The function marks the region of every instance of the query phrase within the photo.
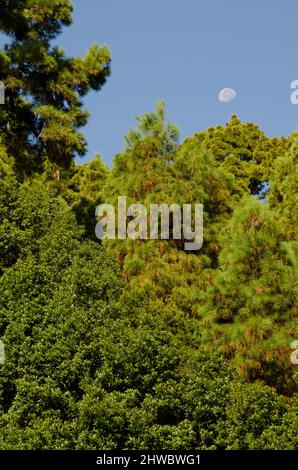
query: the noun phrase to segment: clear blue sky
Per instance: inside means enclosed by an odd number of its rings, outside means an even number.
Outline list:
[[[269,135],[287,135],[298,126],[298,107],[290,103],[290,82],[298,78],[298,38],[297,34],[298,14],[298,0],[106,0],[74,0],[74,22],[58,39],[59,44],[64,47],[69,55],[83,55],[92,43],[108,43],[112,56],[112,73],[101,92],[89,94],[83,101],[91,113],[90,121],[84,129],[89,148],[88,155],[82,161],[90,160],[97,150],[102,154],[104,160],[110,165],[112,157],[123,149],[123,137],[134,123],[134,116],[153,109],[155,101],[160,98],[165,99],[169,118],[180,126],[182,138],[202,129],[228,121],[232,113],[237,113],[242,120],[256,122]],[[220,103],[217,98],[218,92],[223,87],[233,87],[238,94],[232,103]]]

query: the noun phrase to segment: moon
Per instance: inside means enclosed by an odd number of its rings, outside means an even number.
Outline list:
[[[236,92],[234,89],[230,88],[224,88],[219,92],[218,96],[218,100],[221,102],[226,103],[230,102],[234,100],[236,96]]]

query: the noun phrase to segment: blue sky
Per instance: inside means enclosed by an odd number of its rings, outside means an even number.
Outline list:
[[[298,77],[298,39],[297,34],[298,0],[124,0],[74,0],[74,24],[64,31],[57,41],[70,55],[83,55],[92,43],[107,43],[112,53],[112,73],[102,90],[97,93],[90,93],[83,101],[91,113],[90,121],[84,129],[89,148],[87,156],[77,162],[89,161],[97,150],[110,165],[112,157],[123,149],[123,137],[135,122],[134,117],[154,108],[155,101],[160,98],[165,99],[169,119],[177,123],[181,131],[181,139],[209,126],[225,123],[236,112],[242,120],[256,122],[269,135],[287,135],[298,127],[298,107],[290,103],[290,83]],[[217,98],[219,90],[225,87],[233,87],[237,93],[236,99],[230,103],[220,103]]]

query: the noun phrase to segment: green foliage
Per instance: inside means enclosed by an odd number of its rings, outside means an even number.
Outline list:
[[[14,191],[11,184],[1,186],[2,199],[13,193],[15,205],[10,207],[9,216],[14,222],[14,229],[25,232],[26,244],[20,246],[17,256],[12,260],[7,249],[7,262],[0,280],[0,333],[6,349],[6,363],[1,367],[0,386],[1,425],[0,443],[1,449],[72,448],[139,448],[152,446],[151,437],[158,448],[166,444],[171,448],[190,447],[197,441],[198,428],[203,433],[202,442],[206,446],[212,439],[212,430],[222,409],[217,403],[219,396],[224,402],[232,374],[219,356],[212,358],[191,353],[168,331],[158,314],[139,309],[137,323],[117,302],[122,288],[111,259],[98,244],[85,241],[72,213],[62,199],[54,195],[52,190],[37,180],[31,185],[20,185],[15,180]],[[210,389],[209,395],[202,396],[200,405],[196,400],[197,392]],[[177,407],[171,404],[173,393],[177,395]]]
[[[151,203],[181,204],[187,203],[191,204],[200,203],[204,204],[205,242],[202,252],[205,256],[199,258],[183,252],[184,241],[167,242],[153,241],[144,242],[118,241],[109,243],[114,246],[117,258],[124,268],[124,274],[129,280],[134,272],[144,276],[144,282],[151,277],[154,284],[166,276],[163,266],[179,276],[183,269],[182,265],[195,264],[200,268],[205,264],[216,263],[217,253],[217,245],[214,235],[231,214],[234,201],[239,197],[233,176],[221,168],[218,168],[211,154],[198,142],[186,142],[177,147],[173,138],[174,134],[176,139],[175,127],[165,121],[165,113],[159,102],[155,111],[140,118],[140,124],[133,132],[128,134],[127,140],[129,144],[124,153],[116,155],[113,167],[107,178],[103,191],[103,199],[117,207],[117,196],[127,196],[127,205],[136,202],[141,202],[148,210]],[[146,257],[146,264],[139,261],[142,257]]]
[[[70,0],[54,0],[51,2],[46,2],[39,0],[21,0],[17,2],[10,0],[1,0],[1,17],[0,24],[2,31],[20,41],[27,39],[35,39],[42,38],[48,40],[52,39],[61,32],[62,26],[67,26],[71,24],[72,20],[72,6]]]
[[[102,334],[103,324],[118,316],[115,301],[119,296],[121,287],[112,261],[97,244],[84,241],[82,232],[77,225],[73,214],[62,199],[55,197],[52,191],[37,181],[25,189],[15,184],[14,197],[15,206],[10,208],[9,215],[14,222],[14,239],[18,239],[18,234],[24,232],[23,241],[14,259],[9,256],[11,252],[8,246],[6,268],[0,280],[1,287],[0,314],[0,333],[6,349],[6,363],[1,367],[0,386],[1,418],[3,433],[0,439],[2,448],[34,448],[52,446],[51,439],[55,448],[70,446],[69,434],[77,403],[83,393],[82,384],[93,376],[101,361],[100,339]],[[1,186],[1,194],[7,195],[7,186]]]
[[[269,138],[260,130],[258,126],[252,123],[243,123],[238,119],[236,115],[232,115],[230,122],[223,126],[212,127],[205,131],[201,131],[188,140],[198,140],[204,143],[207,149],[210,149],[212,153],[221,166],[234,175],[238,184],[242,191],[249,192],[254,195],[262,195],[266,190],[265,182],[267,182],[270,175],[273,162],[288,149],[289,143],[287,139]]]
[[[47,159],[52,163],[54,176],[59,179],[59,167],[68,167],[74,155],[83,155],[86,151],[86,142],[79,129],[87,123],[88,113],[82,109],[81,99],[90,89],[99,90],[105,82],[110,70],[110,53],[106,46],[92,45],[83,58],[76,57],[70,58],[58,47],[53,47],[50,42],[59,34],[63,26],[69,26],[72,21],[72,6],[70,0],[25,0],[18,2],[6,0],[1,3],[0,31],[8,35],[10,40],[0,54],[1,80],[5,82],[6,101],[0,110],[0,134],[9,154],[13,155],[15,162],[15,170],[20,177],[43,169],[43,164]]]
[[[297,380],[290,359],[290,343],[297,338],[297,133],[287,139],[267,138],[257,125],[242,122],[234,115],[225,127],[219,126],[201,132],[179,144],[177,126],[167,122],[164,103],[159,100],[154,111],[137,118],[139,124],[127,134],[125,150],[116,156],[111,171],[97,154],[91,162],[78,166],[73,161],[74,154],[84,154],[87,145],[79,130],[86,122],[89,114],[82,109],[81,99],[90,89],[99,90],[109,74],[110,56],[107,47],[91,46],[84,58],[69,58],[51,42],[72,20],[72,6],[69,0],[3,0],[1,4],[0,30],[6,34],[9,42],[0,53],[1,78],[6,84],[6,105],[0,108],[0,337],[4,343],[6,359],[0,366],[0,449],[298,449],[298,423]],[[204,204],[204,243],[201,251],[184,251],[184,240],[133,240],[94,241],[95,207],[103,201],[117,206],[117,196],[127,196],[127,203],[143,203],[147,209],[151,203]],[[262,197],[268,190],[268,198],[261,201],[252,196]]]
[[[221,425],[220,434],[217,440],[223,448],[230,450],[267,449],[270,447],[265,442],[268,438],[270,434],[280,427],[286,418],[289,408],[283,398],[277,394],[268,387],[261,387],[257,385],[250,386],[237,384],[233,390],[230,401],[227,406],[227,419]],[[274,449],[281,449],[281,444],[280,440],[276,440]],[[289,438],[293,432],[295,429],[289,429]],[[293,443],[289,440],[288,445]]]
[[[138,126],[130,131],[125,138],[127,149],[133,151],[138,148],[141,141],[142,143],[142,147],[146,146],[146,142],[148,142],[150,146],[150,151],[148,155],[144,154],[145,158],[158,155],[167,158],[168,155],[175,151],[179,135],[179,131],[176,125],[165,121],[165,103],[160,99],[156,104],[156,110],[152,113],[144,113],[139,119],[137,116]]]
[[[209,349],[204,352],[198,339],[193,338],[192,344],[187,344],[187,340],[169,330],[167,322],[160,314],[158,305],[140,293],[128,302],[113,261],[102,246],[85,239],[70,208],[50,187],[37,179],[31,184],[18,184],[13,175],[2,175],[3,184],[0,189],[2,214],[5,209],[4,201],[10,201],[10,206],[6,213],[6,225],[16,232],[11,236],[16,242],[22,231],[25,243],[20,243],[18,252],[7,246],[0,284],[0,334],[6,349],[6,363],[1,366],[0,385],[0,449],[177,449],[210,449],[236,447],[254,448],[261,442],[267,442],[273,432],[278,446],[286,446],[284,434],[287,424],[296,418],[291,406],[268,389],[241,388],[227,361]],[[251,406],[255,410],[247,425],[247,415]],[[288,446],[297,446],[294,433]],[[246,404],[243,413],[243,400]]]
[[[297,246],[285,242],[279,222],[267,206],[255,200],[249,199],[236,209],[230,222],[222,233],[219,269],[214,272],[211,285],[203,296],[205,302],[204,309],[207,323],[211,326],[208,337],[221,346],[227,357],[235,357],[235,364],[240,372],[250,380],[262,379],[284,391],[294,386],[291,382],[292,370],[289,349],[290,338],[295,338],[297,334]]]
[[[294,133],[291,138],[292,145],[286,155],[277,159],[273,167],[272,176],[270,182],[270,190],[268,196],[269,203],[278,215],[279,223],[287,239],[297,239],[298,225],[298,146],[297,133]]]
[[[99,154],[96,154],[94,158],[91,161],[79,166],[75,166],[70,178],[63,178],[63,183],[66,187],[62,188],[62,192],[66,200],[70,203],[80,225],[84,226],[86,233],[90,239],[95,239],[94,222],[94,217],[95,207],[99,204],[103,202],[103,189],[110,169],[103,163]]]
[[[152,304],[156,306],[174,332],[180,334],[184,341],[190,342],[193,335],[199,336],[204,344],[213,344],[220,349],[244,378],[249,381],[261,380],[284,393],[292,393],[295,388],[292,366],[290,362],[290,343],[297,335],[297,243],[291,240],[287,242],[283,222],[287,217],[286,225],[294,238],[296,229],[289,212],[293,207],[292,217],[295,213],[295,165],[293,145],[290,156],[277,158],[270,186],[269,200],[273,201],[277,185],[282,185],[281,191],[290,207],[284,214],[283,205],[275,206],[274,210],[250,196],[240,198],[242,192],[238,177],[228,172],[197,139],[188,139],[170,153],[163,153],[164,129],[169,127],[164,123],[156,128],[158,110],[149,115],[145,115],[146,133],[142,132],[144,125],[141,117],[140,129],[135,129],[133,142],[123,154],[118,155],[104,187],[103,199],[116,207],[118,195],[127,195],[129,202],[142,202],[148,209],[150,203],[204,203],[204,245],[198,253],[185,253],[181,241],[140,240],[108,241],[106,245],[113,250],[127,282],[126,303],[140,295],[149,296]],[[252,138],[251,133],[261,139],[261,132],[251,125],[243,126],[233,117],[231,125],[241,129],[241,135],[245,142]],[[277,172],[280,167],[284,168],[285,182]],[[286,162],[290,160],[290,173]]]
[[[289,450],[298,449],[298,406],[297,395],[290,407],[287,407],[286,411],[283,415],[282,420],[277,423],[271,423],[263,433],[257,442],[257,447],[260,449],[276,450],[274,449]]]

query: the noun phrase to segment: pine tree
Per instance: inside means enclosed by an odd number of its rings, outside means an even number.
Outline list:
[[[86,233],[90,239],[95,239],[94,222],[94,214],[96,206],[103,202],[103,192],[105,183],[109,173],[109,167],[103,163],[100,155],[96,154],[92,160],[82,165],[74,165],[70,172],[71,176],[63,178],[65,187],[61,189],[62,193],[76,215],[77,220],[79,224],[84,226]]]
[[[211,274],[211,285],[202,296],[206,303],[203,309],[205,325],[209,328],[206,341],[212,341],[219,346],[226,356],[232,359],[239,372],[249,381],[260,379],[282,392],[291,393],[295,389],[292,366],[290,360],[290,342],[297,337],[298,292],[297,245],[286,241],[276,214],[265,205],[254,199],[245,200],[235,211],[233,217],[221,235],[221,251],[219,257],[219,268]]]
[[[291,137],[290,141],[292,142],[290,149],[284,156],[277,159],[273,167],[272,174],[270,181],[270,189],[268,195],[268,200],[271,207],[275,209],[275,213],[277,214],[280,226],[287,239],[293,240],[297,239],[298,229],[298,136],[295,132]]]
[[[150,298],[152,302],[170,324],[172,329],[185,335],[186,341],[192,341],[191,337],[199,334],[195,330],[200,313],[199,294],[204,285],[204,268],[217,265],[219,247],[217,238],[221,227],[231,218],[234,203],[240,198],[234,175],[230,174],[223,168],[218,167],[210,151],[207,151],[202,143],[195,141],[186,141],[179,145],[177,141],[178,136],[176,127],[166,122],[164,104],[158,103],[155,111],[150,114],[146,113],[138,119],[139,126],[127,135],[127,146],[124,152],[115,157],[113,166],[107,178],[103,193],[103,200],[117,208],[117,196],[127,196],[127,205],[134,203],[143,203],[149,212],[151,203],[180,204],[204,204],[204,240],[202,249],[198,252],[184,252],[184,240],[118,240],[104,240],[105,245],[114,252],[127,282],[126,302],[130,304],[132,299]],[[187,322],[183,321],[190,316],[193,320]]]
[[[0,135],[9,155],[14,157],[16,171],[20,176],[42,170],[44,161],[48,159],[53,165],[55,176],[59,179],[59,168],[68,167],[74,155],[83,155],[86,151],[86,142],[79,129],[87,123],[88,114],[82,107],[81,99],[90,89],[99,90],[105,82],[110,70],[110,54],[106,46],[92,45],[83,58],[78,57],[68,58],[60,47],[52,46],[51,41],[57,37],[63,27],[72,24],[72,6],[70,0],[25,0],[16,2],[12,0],[3,0],[0,4],[0,31],[9,36],[9,41],[0,53],[0,75],[5,84],[6,103],[0,110]]]
[[[252,123],[242,123],[236,115],[232,115],[231,120],[224,126],[219,125],[198,133],[187,140],[199,140],[210,150],[220,165],[224,167],[227,171],[235,175],[237,183],[244,192],[262,196],[266,193],[268,180],[271,173],[271,167],[276,158],[284,154],[289,147],[290,143],[286,138],[269,138],[260,130],[258,126]]]

